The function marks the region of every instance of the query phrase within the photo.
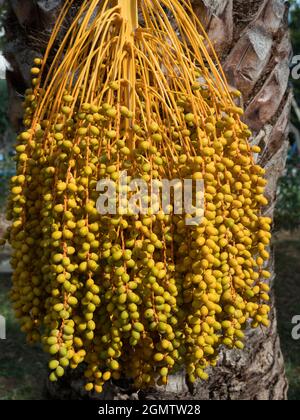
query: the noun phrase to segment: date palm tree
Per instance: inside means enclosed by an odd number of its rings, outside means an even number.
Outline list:
[[[193,8],[202,21],[222,61],[229,83],[242,92],[241,104],[246,108],[245,119],[253,131],[253,144],[258,144],[263,150],[257,161],[265,168],[269,182],[267,192],[270,203],[266,211],[267,215],[273,214],[276,197],[276,189],[277,181],[285,166],[290,107],[292,95],[288,88],[289,70],[289,62],[291,50],[287,24],[288,8],[287,2],[282,0],[192,0]],[[112,384],[100,397],[106,399],[235,399],[283,400],[287,396],[287,384],[276,324],[276,311],[273,300],[270,329],[266,330],[249,331],[247,345],[244,351],[222,351],[218,367],[211,371],[208,383],[199,382],[192,386],[188,386],[183,373],[175,374],[167,387],[134,393],[127,382]],[[7,13],[6,24],[6,33],[7,41],[5,53],[11,65],[11,69],[7,73],[10,96],[10,118],[16,129],[20,129],[22,118],[22,96],[30,81],[30,68],[33,57],[42,52],[63,0],[6,0]],[[49,391],[55,398],[81,398],[76,374],[72,374],[61,383],[48,386]],[[271,271],[274,277],[273,261],[271,261]]]

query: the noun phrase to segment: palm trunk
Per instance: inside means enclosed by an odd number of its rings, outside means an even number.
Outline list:
[[[285,166],[289,125],[289,115],[292,96],[288,89],[289,63],[291,49],[287,25],[288,9],[284,0],[192,0],[193,6],[203,22],[222,60],[230,85],[240,89],[243,95],[243,105],[246,109],[245,120],[254,132],[252,143],[260,145],[263,151],[258,159],[260,164],[265,168],[269,182],[267,193],[270,204],[266,210],[267,215],[273,215],[276,196],[277,181]],[[287,384],[276,324],[276,312],[273,301],[270,329],[266,330],[249,331],[246,349],[242,351],[223,351],[217,368],[211,369],[209,383],[199,382],[192,387],[188,386],[183,372],[173,376],[167,388],[158,388],[136,393],[132,392],[128,383],[111,384],[100,397],[104,399],[217,399],[284,400],[287,395]],[[9,7],[7,22],[7,38],[6,55],[14,70],[8,72],[8,82],[10,89],[10,111],[11,119],[16,128],[20,128],[21,118],[20,97],[29,82],[29,69],[34,55],[40,53],[45,44],[52,25],[62,0],[41,1],[23,0],[7,0]],[[79,389],[80,379],[73,373],[59,384],[47,385],[52,398],[81,398],[85,395]],[[270,264],[274,279],[274,260]]]

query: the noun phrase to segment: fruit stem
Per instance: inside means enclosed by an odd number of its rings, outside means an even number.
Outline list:
[[[124,19],[128,23],[126,32],[127,36],[131,37],[136,29],[138,28],[138,9],[137,0],[117,0],[118,4],[121,8],[121,14]]]

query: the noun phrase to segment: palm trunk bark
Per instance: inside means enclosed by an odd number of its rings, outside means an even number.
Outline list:
[[[200,17],[222,60],[230,85],[242,91],[242,104],[246,109],[245,120],[253,131],[252,143],[261,145],[262,153],[257,159],[265,169],[269,181],[267,193],[270,203],[265,213],[272,216],[275,205],[277,180],[284,170],[287,148],[287,139],[289,127],[289,115],[292,96],[288,88],[289,70],[289,62],[291,50],[287,24],[288,6],[285,0],[191,0],[196,12]],[[175,374],[166,388],[158,388],[136,393],[131,390],[128,383],[111,384],[99,398],[104,399],[218,399],[283,400],[287,398],[287,384],[277,331],[276,312],[273,299],[272,304],[271,325],[268,330],[249,331],[247,345],[244,351],[222,351],[218,366],[210,372],[210,378],[207,383],[199,382],[192,387],[188,386],[183,373]],[[45,45],[62,0],[37,1],[27,0],[7,0],[9,11],[7,19],[7,37],[6,56],[13,69],[8,71],[7,78],[10,89],[10,113],[12,122],[17,129],[21,127],[21,96],[29,82],[29,69],[33,56],[41,52]],[[54,398],[63,399],[87,398],[81,390],[80,378],[73,373],[59,383],[48,385],[49,394]],[[272,285],[274,280],[274,261],[270,261],[270,268],[273,274]]]

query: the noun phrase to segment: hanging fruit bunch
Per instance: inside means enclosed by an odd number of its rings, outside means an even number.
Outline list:
[[[207,378],[206,368],[215,366],[221,346],[243,349],[244,331],[249,320],[253,328],[268,325],[268,286],[265,281],[271,275],[264,268],[269,255],[266,249],[270,242],[270,219],[261,215],[266,204],[264,170],[254,162],[254,153],[259,153],[259,147],[249,145],[250,129],[240,120],[243,110],[235,105],[233,98],[238,92],[230,92],[220,65],[209,41],[189,2],[176,0],[107,1],[84,0],[58,48],[53,48],[74,0],[65,1],[43,58],[34,59],[32,87],[26,91],[24,118],[25,131],[18,136],[17,153],[17,175],[12,178],[8,218],[13,222],[6,236],[13,248],[12,266],[14,270],[11,297],[16,315],[30,342],[41,342],[50,356],[50,380],[55,381],[64,374],[67,368],[76,369],[82,362],[85,366],[86,390],[101,392],[106,381],[123,377],[131,378],[136,388],[167,384],[170,373],[185,368],[190,382]],[[205,188],[204,217],[199,225],[188,225],[185,220],[192,215],[163,212],[162,208],[149,208],[148,214],[98,214],[97,205],[99,180],[108,179],[117,183],[123,171],[127,171],[127,181],[137,177],[147,182],[177,179],[203,180]]]

